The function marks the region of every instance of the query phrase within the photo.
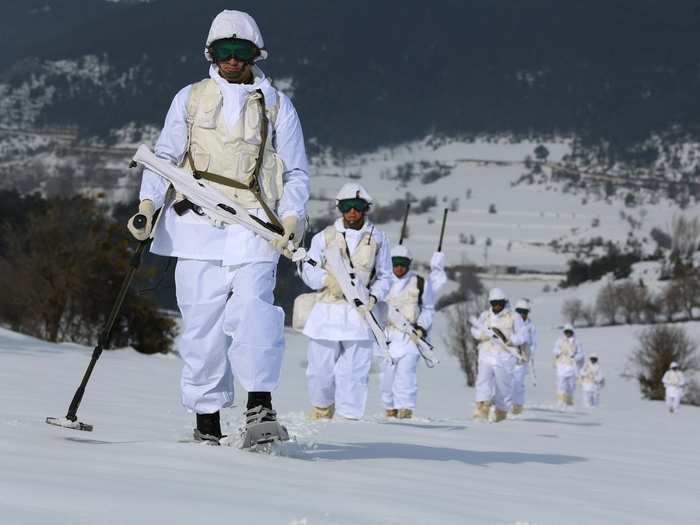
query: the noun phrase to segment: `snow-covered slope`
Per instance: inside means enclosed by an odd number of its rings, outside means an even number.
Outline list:
[[[563,270],[574,253],[552,249],[551,242],[577,244],[598,236],[624,246],[630,236],[642,242],[644,251],[653,252],[657,245],[648,237],[653,226],[667,231],[673,217],[681,212],[676,203],[664,198],[644,200],[639,193],[640,206],[626,208],[621,198],[606,199],[592,191],[563,192],[564,184],[554,183],[529,185],[515,183],[527,171],[524,160],[528,156],[532,158],[539,143],[478,140],[473,142],[451,141],[436,143],[429,140],[390,148],[348,159],[318,158],[314,166],[312,218],[332,212],[336,190],[350,177],[366,186],[379,206],[387,206],[409,192],[418,200],[434,196],[437,204],[425,213],[411,215],[408,223],[410,235],[408,243],[421,261],[427,261],[437,245],[443,208],[450,207],[444,248],[452,265],[467,261],[480,265],[517,266],[523,269],[542,271]],[[549,151],[548,164],[543,168],[546,173],[569,152],[569,141],[543,143]],[[446,166],[450,173],[430,183],[422,183],[421,171],[431,171],[436,162]],[[397,220],[379,226],[388,232],[394,242],[398,241],[402,221]],[[407,164],[412,164],[417,174],[404,185],[397,177]],[[691,216],[700,212],[700,205],[693,203],[684,212]]]
[[[607,380],[600,409],[561,412],[554,409],[554,380],[549,353],[558,332],[562,294],[541,294],[542,281],[498,281],[511,295],[532,297],[541,340],[537,363],[538,386],[530,390],[527,410],[521,419],[498,424],[475,424],[470,419],[475,392],[467,387],[454,359],[442,353],[443,363],[433,370],[419,367],[419,405],[413,422],[383,420],[376,373],[371,378],[367,415],[363,421],[312,422],[307,419],[308,405],[304,372],[306,340],[296,333],[288,333],[282,382],[274,403],[299,444],[289,448],[289,457],[259,455],[227,447],[216,448],[177,441],[190,436],[192,419],[178,404],[179,358],[172,356],[142,356],[130,350],[106,352],[98,365],[79,414],[81,419],[96,426],[93,434],[46,426],[45,416],[62,416],[91,354],[89,349],[70,345],[52,345],[0,329],[0,522],[9,524],[178,523],[339,524],[617,524],[698,523],[697,490],[700,483],[700,458],[697,453],[700,409],[684,406],[678,415],[667,414],[662,403],[641,401],[636,383],[620,378],[638,327],[578,329],[578,335],[586,351],[599,353]],[[223,413],[228,432],[235,432],[242,411],[240,405]],[[444,319],[439,315],[434,338],[440,342],[445,333]],[[693,336],[700,336],[700,322],[687,325]]]

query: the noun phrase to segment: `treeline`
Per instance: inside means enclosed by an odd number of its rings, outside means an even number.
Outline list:
[[[1,191],[0,199],[0,323],[13,330],[53,342],[68,341],[88,345],[95,344],[112,307],[136,244],[129,237],[123,224],[118,223],[100,207],[96,201],[78,196],[47,201],[36,195],[22,196],[15,191]],[[112,347],[131,346],[142,353],[163,353],[171,351],[176,331],[176,324],[172,317],[161,312],[151,296],[138,292],[148,286],[155,273],[155,267],[146,265],[140,270],[135,284],[127,294],[124,305],[117,319],[110,343]]]

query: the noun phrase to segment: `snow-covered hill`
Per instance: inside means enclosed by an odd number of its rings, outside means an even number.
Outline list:
[[[435,198],[435,204],[424,213],[411,215],[408,223],[410,234],[408,243],[421,261],[427,261],[437,245],[443,208],[450,208],[445,247],[451,265],[466,261],[480,265],[517,266],[521,269],[543,271],[561,271],[575,254],[562,248],[568,243],[573,247],[596,237],[617,242],[623,249],[629,238],[637,239],[645,252],[653,252],[656,246],[648,234],[655,226],[667,231],[674,216],[680,213],[697,214],[700,206],[694,199],[684,211],[668,198],[658,196],[652,200],[642,191],[637,192],[640,204],[633,207],[625,206],[623,198],[606,198],[591,187],[588,191],[565,191],[565,183],[517,184],[526,171],[525,158],[535,158],[536,142],[510,142],[506,140],[448,141],[436,142],[430,139],[351,158],[318,157],[314,166],[312,218],[333,212],[335,191],[349,177],[364,184],[380,206],[386,206],[410,193],[417,201],[413,208],[419,207],[423,198]],[[570,142],[543,142],[549,153],[547,163],[541,164],[546,175],[570,152]],[[401,220],[397,220],[381,225],[396,243],[400,234]],[[425,175],[441,168],[443,173],[433,181]],[[413,175],[405,175],[412,165]]]
[[[542,277],[537,281],[517,280],[497,282],[513,296],[531,296],[540,333],[540,347],[536,364],[538,386],[531,389],[525,415],[501,424],[476,424],[470,420],[475,393],[466,387],[455,360],[442,352],[443,362],[434,370],[419,367],[420,390],[416,420],[404,422],[383,419],[376,374],[372,374],[367,414],[362,421],[311,422],[305,415],[309,408],[304,373],[306,339],[288,332],[282,384],[274,399],[282,419],[298,441],[286,457],[258,455],[226,447],[217,448],[177,442],[191,433],[192,418],[179,407],[179,359],[174,356],[143,356],[129,350],[106,352],[98,365],[79,414],[82,420],[96,425],[92,434],[44,425],[45,416],[62,416],[91,352],[75,345],[52,345],[0,329],[0,515],[4,524],[181,523],[218,522],[298,525],[335,524],[621,524],[696,523],[699,518],[695,494],[700,483],[700,458],[697,453],[700,409],[684,406],[677,416],[667,413],[662,403],[641,400],[637,385],[620,377],[639,327],[578,329],[585,352],[598,352],[607,380],[599,410],[582,409],[579,402],[572,412],[555,410],[553,373],[549,353],[560,326],[559,308],[565,295],[541,293]],[[222,414],[230,433],[240,424],[240,405]],[[445,330],[444,319],[439,315],[434,338],[440,342]],[[700,336],[700,322],[686,325],[694,337]]]

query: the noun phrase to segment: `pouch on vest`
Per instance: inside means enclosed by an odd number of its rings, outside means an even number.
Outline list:
[[[293,307],[292,328],[298,331],[303,331],[311,312],[319,299],[319,293],[315,292],[300,294],[294,301]]]

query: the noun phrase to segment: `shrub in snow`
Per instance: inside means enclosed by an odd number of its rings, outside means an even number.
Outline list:
[[[607,283],[599,292],[596,299],[596,308],[597,312],[608,324],[612,325],[616,324],[616,320],[620,307],[617,296],[617,291],[614,283]]]
[[[582,318],[583,308],[584,308],[583,303],[580,299],[574,299],[569,299],[565,301],[562,306],[562,314],[565,319],[566,320],[573,325],[575,325],[578,319]]]

